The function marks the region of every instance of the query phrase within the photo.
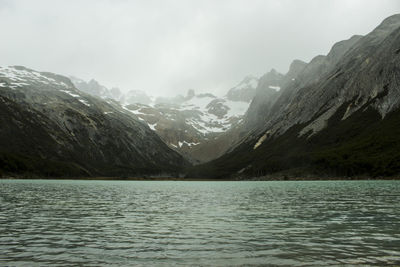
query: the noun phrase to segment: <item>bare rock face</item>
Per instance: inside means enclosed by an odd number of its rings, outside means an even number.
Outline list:
[[[284,75],[280,74],[276,70],[272,69],[272,70],[261,77],[258,85],[255,92],[255,96],[252,101],[250,106],[245,115],[244,124],[244,129],[242,130],[248,131],[252,130],[262,124],[263,124],[266,118],[265,115],[278,96],[280,90],[283,85],[284,79]]]
[[[343,103],[351,102],[345,117],[349,116],[378,95],[387,94],[393,94],[392,97],[385,97],[374,104],[383,117],[397,106],[398,100],[394,96],[397,90],[395,85],[390,91],[390,85],[398,83],[396,76],[383,75],[386,69],[395,67],[396,58],[392,57],[391,47],[398,42],[398,30],[400,26],[400,17],[396,15],[386,20],[370,34],[364,37],[354,36],[348,40],[335,44],[327,56],[314,58],[305,68],[296,80],[301,80],[300,84],[289,85],[284,91],[297,92],[291,96],[282,95],[275,105],[279,107],[266,126],[274,133],[281,134],[296,124],[313,123],[303,133],[310,129],[315,133],[323,129],[326,125],[327,120],[334,114]]]
[[[305,169],[314,171],[322,168],[322,172],[343,175],[392,175],[400,173],[398,146],[398,125],[400,97],[400,15],[394,15],[384,20],[379,26],[366,36],[355,36],[335,44],[326,56],[318,55],[307,64],[297,61],[293,62],[288,73],[282,77],[272,72],[260,80],[256,95],[242,123],[252,130],[224,156],[203,166],[199,166],[192,174],[199,173],[206,175],[201,169],[214,170],[210,176],[249,175],[259,175],[296,169],[299,176],[303,174]],[[270,80],[275,80],[280,89],[276,94],[267,95],[267,91],[258,89],[270,86]],[[221,166],[232,166],[223,170]]]
[[[248,76],[236,86],[230,89],[226,95],[221,98],[209,93],[204,93],[198,94],[192,89],[188,90],[186,96],[179,95],[172,97],[152,97],[141,91],[131,91],[125,94],[119,94],[100,85],[96,87],[103,90],[88,90],[89,83],[94,84],[94,82],[87,83],[77,78],[71,79],[77,87],[94,96],[108,101],[113,103],[120,108],[131,113],[157,133],[164,142],[171,148],[183,155],[193,163],[197,163],[207,161],[215,158],[221,155],[229,146],[223,146],[225,149],[216,149],[207,145],[207,143],[217,138],[225,132],[241,123],[242,119],[250,104],[251,100],[254,96],[258,82],[257,78]],[[99,95],[99,91],[104,92]]]
[[[70,79],[76,88],[83,92],[103,99],[112,98],[117,97],[115,96],[119,93],[114,91],[114,93],[113,93],[104,86],[102,85],[97,81],[93,79],[92,79],[88,82],[85,81],[76,77],[71,76]]]
[[[252,96],[251,102],[243,117],[239,122],[234,124],[224,132],[212,139],[204,143],[193,149],[192,153],[197,158],[204,162],[215,159],[234,149],[241,141],[247,138],[250,133],[265,121],[265,117],[264,115],[267,109],[271,108],[276,99],[279,95],[280,89],[285,83],[285,76],[273,69],[264,75],[260,79],[256,79],[253,77],[247,77],[237,86],[231,89],[227,95],[228,97],[233,92],[241,96],[246,95],[243,99],[248,99],[246,93],[246,92],[250,92],[248,84],[258,85],[250,91]],[[293,64],[292,74],[289,75],[294,75],[295,69],[302,65],[301,61],[298,61]],[[213,155],[210,155],[209,151],[213,151]]]
[[[228,100],[236,101],[251,102],[254,97],[255,93],[255,90],[258,84],[258,78],[257,78],[253,76],[247,76],[236,86],[230,89],[227,94],[226,96]]]
[[[0,76],[1,117],[2,125],[0,132],[1,154],[8,155],[5,159],[9,167],[10,157],[24,166],[24,171],[46,175],[46,170],[53,170],[47,174],[64,176],[77,175],[108,175],[113,176],[140,175],[177,174],[187,163],[182,156],[169,148],[162,141],[147,125],[137,120],[134,115],[120,107],[116,102],[103,100],[77,90],[68,78],[56,74],[39,72],[22,67],[0,67]],[[69,171],[59,173],[55,170],[59,163]],[[32,166],[46,165],[42,171]]]
[[[250,103],[243,101],[236,101],[230,100],[226,97],[219,98],[211,94],[196,94],[190,90],[184,100],[179,102],[166,100],[161,103],[156,103],[148,105],[140,104],[139,103],[127,105],[122,104],[123,108],[129,111],[138,117],[138,119],[148,124],[161,138],[164,142],[194,163],[198,163],[212,159],[220,155],[214,148],[210,147],[201,153],[196,152],[205,144],[216,138],[225,132],[239,124]]]

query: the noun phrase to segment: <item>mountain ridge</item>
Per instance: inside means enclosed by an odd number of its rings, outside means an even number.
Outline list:
[[[154,175],[172,173],[176,176],[188,164],[179,154],[168,148],[154,132],[129,113],[117,106],[79,91],[75,88],[70,80],[63,76],[46,72],[39,72],[23,67],[0,67],[0,91],[2,111],[1,115],[2,127],[0,131],[1,163],[3,172],[19,172],[35,173],[39,175],[72,176],[90,176],[101,175],[114,176],[137,175]],[[65,167],[58,170],[54,166],[61,164]]]
[[[75,77],[69,78],[49,72],[39,72],[22,66],[0,67],[0,167],[0,174],[18,172],[49,176],[86,176],[105,175],[122,177],[136,175],[184,175],[191,178],[242,179],[257,177],[277,177],[282,180],[300,177],[394,177],[400,174],[400,13],[387,18],[367,35],[354,35],[333,45],[327,55],[317,55],[307,63],[300,60],[293,60],[286,75],[272,69],[259,78],[248,76],[221,97],[208,93],[197,94],[192,88],[185,97],[181,95],[165,98],[155,98],[141,91],[130,91],[125,95],[117,88],[107,88],[93,79],[87,82]]]
[[[218,152],[206,144],[215,139],[224,132],[240,124],[243,117],[254,96],[258,82],[258,78],[251,76],[247,76],[235,86],[228,90],[225,96],[219,97],[209,93],[202,93],[198,94],[192,89],[189,90],[186,96],[179,95],[167,98],[147,96],[146,93],[139,91],[129,91],[126,95],[122,94],[119,98],[114,98],[110,97],[110,90],[96,82],[98,89],[87,90],[91,85],[77,78],[72,79],[75,85],[83,91],[103,99],[112,99],[120,103],[121,107],[135,115],[140,120],[145,123],[160,136],[163,141],[171,148],[182,154],[193,163],[197,164],[220,156],[229,147],[225,146]]]
[[[229,152],[216,160],[194,168],[187,176],[192,177],[210,177],[217,178],[262,176],[283,173],[292,177],[312,175],[343,175],[348,176],[363,175],[376,177],[399,174],[398,153],[390,149],[381,149],[388,147],[387,139],[393,139],[393,147],[397,148],[398,142],[392,133],[397,133],[396,122],[400,100],[398,87],[400,79],[399,65],[400,29],[400,15],[394,15],[383,22],[365,37],[358,36],[336,43],[327,55],[314,57],[295,78],[280,90],[280,95],[268,108],[263,100],[259,108],[264,110],[262,118],[265,122],[259,120],[256,127]],[[380,125],[382,137],[377,133]],[[358,128],[356,133],[353,128],[355,124]],[[368,145],[375,149],[367,149]],[[361,125],[358,121],[365,122]]]

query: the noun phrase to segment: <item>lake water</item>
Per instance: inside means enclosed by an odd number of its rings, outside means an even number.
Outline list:
[[[156,181],[78,181],[36,180],[0,180],[0,266],[40,266],[45,265],[80,266],[189,266],[214,266],[269,265],[273,266],[380,265],[400,264],[400,181],[315,181],[210,182]]]

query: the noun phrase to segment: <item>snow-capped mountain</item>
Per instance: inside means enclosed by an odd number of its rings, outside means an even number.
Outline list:
[[[194,90],[189,90],[186,96],[179,95],[171,98],[148,96],[144,91],[131,91],[116,98],[111,96],[110,90],[101,85],[96,82],[90,81],[92,85],[96,84],[96,90],[87,90],[87,88],[94,88],[77,79],[72,80],[78,88],[97,97],[114,99],[119,102],[123,109],[132,113],[149,126],[153,130],[172,148],[178,151],[189,158],[194,162],[200,161],[192,152],[205,142],[216,138],[221,134],[241,123],[242,119],[248,108],[254,95],[258,83],[258,79],[252,76],[248,76],[236,86],[230,89],[225,96],[219,97],[209,93],[196,94]],[[210,158],[214,158],[212,149],[209,153]]]
[[[81,91],[91,95],[99,97],[103,99],[111,98],[115,99],[119,98],[115,96],[117,95],[113,95],[109,89],[104,86],[100,84],[96,80],[92,79],[88,82],[85,81],[79,78],[78,78],[71,76],[70,79],[72,81],[76,88],[77,88]]]
[[[247,76],[236,86],[229,90],[226,96],[229,100],[236,101],[241,101],[250,102],[253,98],[255,94],[255,90],[258,84],[259,80],[259,79],[253,76]]]
[[[23,67],[0,67],[0,171],[25,173],[49,176],[79,176],[104,175],[116,176],[127,175],[157,175],[161,173],[175,173],[187,165],[187,161],[179,154],[166,146],[158,136],[131,113],[124,110],[116,101],[99,99],[77,89],[67,77],[47,72],[40,72]],[[94,92],[103,93],[107,90],[96,90]]]

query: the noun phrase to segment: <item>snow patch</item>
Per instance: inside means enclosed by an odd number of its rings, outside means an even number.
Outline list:
[[[250,104],[250,102],[226,100],[225,105],[229,107],[228,112],[226,115],[226,116],[231,117],[236,117],[244,115],[248,108]]]
[[[269,86],[269,88],[274,90],[279,91],[281,89],[280,86]]]
[[[205,110],[207,105],[213,100],[215,99],[214,97],[206,96],[202,97],[196,96],[187,101],[182,104],[182,108],[192,110],[190,109],[194,109]]]
[[[91,106],[88,102],[87,100],[82,99],[80,95],[72,93],[71,91],[65,90],[61,90],[59,91],[67,94],[75,98],[82,103],[87,106]],[[106,112],[105,114],[107,114]]]
[[[185,141],[183,142],[189,146],[189,147],[198,145],[199,144],[201,143],[190,142],[190,143]]]
[[[152,124],[148,123],[148,126],[154,131],[156,131],[155,126],[158,124],[156,123]]]
[[[78,98],[82,96],[75,94],[70,91],[64,90],[60,90],[60,91],[65,93],[73,97]]]
[[[4,78],[9,80],[9,84],[10,88],[21,87],[30,85],[35,84],[49,84],[57,86],[60,86],[68,88],[69,86],[63,82],[59,82],[52,78],[50,78],[37,71],[24,69],[18,69],[14,67],[0,67],[0,78]],[[6,86],[1,86],[4,87]]]
[[[80,102],[87,106],[91,106],[86,100],[82,99],[78,99]]]
[[[201,143],[190,142],[184,141],[183,142],[179,141],[178,144],[179,148],[180,148],[184,145],[186,145],[190,147],[195,146]],[[178,146],[173,145],[176,147]]]

